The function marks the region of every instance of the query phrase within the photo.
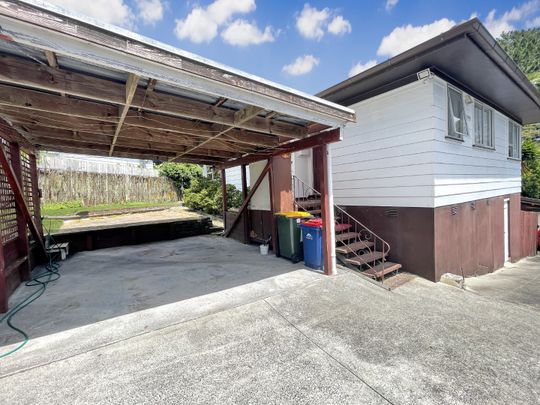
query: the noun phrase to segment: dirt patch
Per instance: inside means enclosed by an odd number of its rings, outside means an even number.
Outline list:
[[[69,220],[65,221],[59,231],[84,230],[85,228],[108,227],[118,225],[135,224],[145,222],[171,220],[188,219],[199,218],[203,216],[184,207],[172,207],[161,211],[132,213],[119,215],[98,216],[79,219]]]

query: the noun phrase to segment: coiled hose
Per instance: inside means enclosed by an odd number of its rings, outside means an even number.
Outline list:
[[[0,355],[0,360],[8,356],[13,354],[23,348],[29,342],[29,337],[27,333],[13,324],[13,320],[14,316],[35,301],[45,293],[48,284],[57,280],[60,278],[59,268],[61,266],[58,259],[61,254],[58,253],[54,254],[48,254],[48,261],[41,272],[25,283],[25,286],[30,287],[40,287],[11,309],[5,315],[0,318],[0,325],[5,321],[8,327],[15,331],[23,337],[23,341],[14,348]],[[53,238],[49,235],[50,241],[54,244]]]

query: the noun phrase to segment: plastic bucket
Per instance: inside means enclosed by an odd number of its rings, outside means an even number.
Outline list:
[[[260,254],[263,255],[268,255],[269,247],[269,245],[262,244],[261,246],[260,244]]]

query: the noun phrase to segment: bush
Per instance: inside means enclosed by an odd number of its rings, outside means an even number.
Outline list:
[[[161,175],[166,177],[172,180],[178,190],[182,191],[190,187],[192,179],[196,178],[200,178],[202,175],[202,169],[199,165],[193,164],[179,163],[169,162],[165,162],[157,166],[157,168]]]
[[[522,146],[522,195],[532,198],[540,198],[540,148],[537,142],[530,138],[524,138]]]
[[[221,188],[221,181],[198,177],[191,180],[191,187],[184,191],[183,201],[185,206],[193,210],[200,211],[210,214],[222,214],[222,208],[223,202]],[[241,192],[232,185],[227,185],[228,199],[227,209],[240,207],[243,201]]]

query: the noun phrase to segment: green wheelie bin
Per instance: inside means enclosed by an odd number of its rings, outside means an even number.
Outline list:
[[[311,217],[310,213],[298,211],[285,212],[277,213],[276,216],[278,232],[279,250],[279,255],[290,260],[294,263],[300,262],[303,258],[303,248],[301,242],[301,231],[299,225],[301,220]]]

